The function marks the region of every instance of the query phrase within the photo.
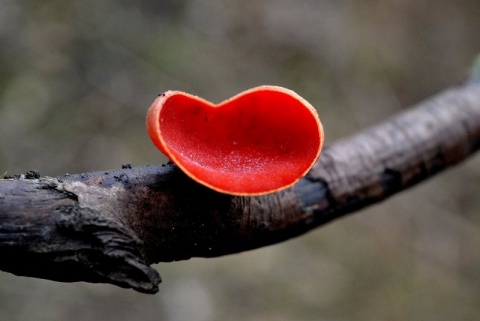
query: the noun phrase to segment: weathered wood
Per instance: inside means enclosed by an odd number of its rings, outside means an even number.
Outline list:
[[[480,83],[447,91],[406,112],[350,138],[336,143],[324,151],[320,159],[304,179],[290,189],[273,194],[255,197],[236,197],[217,193],[193,182],[173,165],[139,167],[73,175],[60,178],[0,179],[0,269],[16,274],[65,281],[107,282],[149,293],[156,292],[160,277],[148,265],[156,262],[187,259],[194,256],[211,257],[249,250],[289,239],[358,209],[383,200],[465,159],[480,147]]]
[[[160,280],[158,273],[145,264],[140,253],[141,242],[129,228],[103,210],[106,206],[98,210],[83,206],[83,199],[87,197],[88,192],[77,195],[62,189],[61,180],[53,178],[35,179],[0,180],[0,269],[18,275],[43,278],[66,282],[80,281],[110,283],[125,287],[132,287],[139,291],[150,293],[157,291]]]

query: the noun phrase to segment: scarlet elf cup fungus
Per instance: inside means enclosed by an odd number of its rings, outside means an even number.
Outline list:
[[[291,90],[275,86],[260,86],[243,92],[219,104],[213,104],[198,97],[179,91],[168,91],[158,96],[148,111],[146,122],[148,134],[156,146],[192,179],[216,191],[234,195],[259,195],[273,192],[292,186],[305,175],[319,157],[324,139],[323,128],[316,111],[307,101]]]

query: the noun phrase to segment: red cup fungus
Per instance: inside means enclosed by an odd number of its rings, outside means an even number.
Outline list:
[[[275,86],[261,86],[243,92],[219,104],[213,104],[198,97],[179,91],[168,91],[158,96],[148,111],[146,122],[148,133],[154,144],[183,171],[194,180],[218,192],[235,195],[261,195],[277,191],[292,186],[305,175],[319,157],[324,139],[323,128],[316,111],[307,101],[291,90]]]

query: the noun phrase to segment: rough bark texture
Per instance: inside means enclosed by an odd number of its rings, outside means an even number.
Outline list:
[[[304,179],[290,189],[273,194],[256,197],[236,197],[217,193],[197,184],[188,178],[173,165],[152,166],[73,175],[57,178],[30,178],[0,179],[0,269],[16,274],[68,282],[73,281],[101,282],[110,283],[148,293],[157,292],[160,276],[148,265],[156,262],[188,259],[193,256],[212,257],[253,249],[282,241],[304,233],[318,226],[386,198],[432,176],[436,173],[463,160],[479,148],[480,140],[480,83],[449,90],[402,114],[350,138],[339,142],[324,150],[320,159]]]

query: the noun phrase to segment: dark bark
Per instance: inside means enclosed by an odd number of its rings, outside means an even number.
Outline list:
[[[319,160],[305,178],[291,188],[273,194],[256,197],[237,197],[217,193],[193,182],[173,165],[143,167],[73,175],[60,178],[22,178],[0,180],[0,269],[16,274],[68,282],[73,281],[106,282],[148,293],[157,292],[160,276],[148,265],[156,262],[188,259],[195,256],[211,257],[244,251],[283,241],[301,234],[344,215],[385,199],[465,159],[480,147],[480,83],[447,91],[381,124],[326,148]]]

